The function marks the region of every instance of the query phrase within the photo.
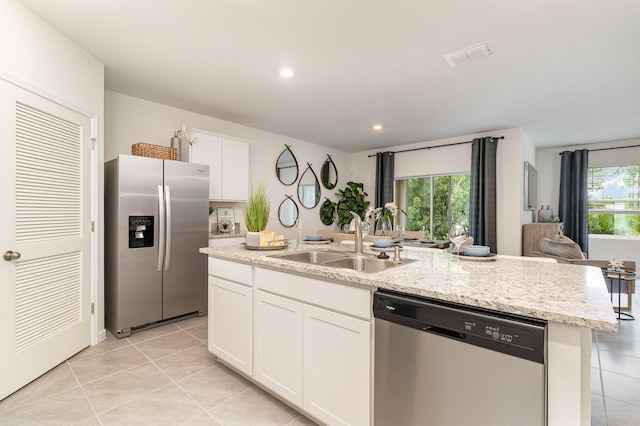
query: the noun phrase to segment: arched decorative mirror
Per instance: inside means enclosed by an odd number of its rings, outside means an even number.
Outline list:
[[[317,176],[311,167],[311,163],[307,163],[308,167],[302,175],[298,184],[298,198],[302,206],[309,209],[314,208],[319,203],[321,195],[321,188]]]
[[[296,223],[298,219],[299,212],[298,207],[296,203],[291,196],[285,194],[286,198],[280,205],[278,209],[278,217],[281,224],[285,227],[289,228],[293,227]]]
[[[298,177],[299,170],[297,161],[289,146],[285,144],[285,148],[279,156],[276,163],[276,174],[281,183],[288,186],[294,184]]]
[[[321,222],[325,225],[330,225],[334,223],[335,217],[335,213],[336,203],[332,202],[330,199],[326,198],[324,203],[320,206],[320,214]]]
[[[332,189],[336,187],[338,180],[337,169],[330,155],[327,155],[327,159],[323,164],[321,170],[321,181],[325,188]]]

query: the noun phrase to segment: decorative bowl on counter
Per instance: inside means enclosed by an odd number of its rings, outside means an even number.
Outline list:
[[[462,251],[465,256],[480,257],[485,257],[489,255],[490,251],[490,247],[486,246],[478,245],[462,245]]]
[[[375,239],[373,242],[373,246],[379,248],[388,248],[393,246],[394,242],[393,240],[389,239]]]
[[[307,241],[320,241],[324,238],[320,235],[316,234],[309,234],[311,235],[307,235],[306,238]]]

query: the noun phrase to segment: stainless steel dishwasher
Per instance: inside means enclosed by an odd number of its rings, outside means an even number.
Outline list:
[[[374,297],[375,335],[374,426],[447,425],[546,425],[546,349],[546,322],[401,294],[378,290]]]

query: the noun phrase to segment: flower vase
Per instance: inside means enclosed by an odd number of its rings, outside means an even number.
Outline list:
[[[182,143],[181,138],[177,136],[177,131],[173,138],[171,138],[171,142],[170,146],[171,148],[175,148],[177,151],[177,161],[182,161]]]
[[[376,226],[376,228],[375,235],[391,237],[391,232],[393,229],[393,224],[391,218],[386,217],[382,217],[377,221]]]

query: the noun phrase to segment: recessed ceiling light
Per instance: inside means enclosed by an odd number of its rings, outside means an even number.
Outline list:
[[[295,71],[291,68],[287,67],[283,68],[282,67],[279,71],[280,76],[284,77],[285,78],[290,78],[294,76],[295,75]]]
[[[383,126],[380,124],[376,124],[372,126],[375,131],[379,131],[382,130]]]

